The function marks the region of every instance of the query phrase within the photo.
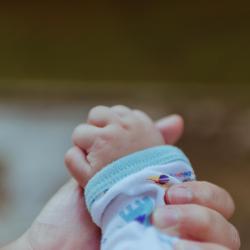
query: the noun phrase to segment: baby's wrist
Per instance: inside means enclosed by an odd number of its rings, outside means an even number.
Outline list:
[[[145,177],[141,178],[148,184],[152,183],[148,178],[155,167],[161,166],[157,173],[166,173],[170,174],[167,181],[171,181],[175,179],[180,182],[188,180],[194,179],[193,171],[188,158],[184,155],[180,149],[172,146],[159,146],[150,148],[131,154],[111,163],[99,172],[90,180],[85,189],[85,198],[87,207],[90,213],[93,213],[92,208],[94,203],[99,204],[94,206],[96,209],[100,205],[99,202],[104,196],[106,200],[112,200],[112,196],[118,195],[122,191],[120,186],[126,178],[130,176],[134,180],[132,185],[137,184],[136,177],[137,173],[146,172]],[[129,189],[130,185],[125,188]]]

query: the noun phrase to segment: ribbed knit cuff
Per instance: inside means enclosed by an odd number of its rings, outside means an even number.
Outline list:
[[[167,145],[149,148],[141,151],[139,151],[131,154],[113,162],[105,167],[92,178],[90,180],[87,185],[85,189],[85,198],[87,207],[90,212],[92,205],[98,198],[102,196],[114,185],[118,182],[131,175],[141,171],[146,168],[158,165],[162,165],[177,161],[182,161],[190,165],[190,170],[185,177],[185,181],[195,179],[191,165],[188,159],[183,152],[179,149],[175,147]]]

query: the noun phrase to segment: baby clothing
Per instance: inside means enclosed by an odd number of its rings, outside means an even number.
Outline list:
[[[85,198],[87,207],[94,222],[102,229],[101,250],[136,250],[140,249],[147,250],[171,250],[177,238],[168,236],[157,230],[150,222],[150,216],[156,207],[164,205],[164,196],[165,192],[171,185],[187,181],[195,180],[195,176],[191,165],[188,159],[180,149],[172,146],[158,146],[133,153],[118,160],[108,165],[95,175],[88,183],[85,189]]]

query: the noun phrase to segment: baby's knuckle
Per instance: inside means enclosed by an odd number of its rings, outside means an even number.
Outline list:
[[[100,105],[96,106],[90,109],[89,113],[93,113],[98,112],[102,110],[107,108],[107,107],[103,105]]]
[[[120,127],[125,130],[130,130],[131,129],[133,125],[133,121],[130,119],[126,118],[122,118],[121,120],[120,118]]]
[[[109,141],[117,140],[119,135],[120,135],[122,131],[121,130],[121,126],[118,124],[111,124],[107,126],[105,130],[100,136],[101,139]]]
[[[88,114],[88,119],[94,118],[99,115],[99,114],[103,112],[103,110],[109,109],[108,108],[108,107],[101,105],[97,105],[99,106],[96,106],[90,109],[90,110]]]
[[[83,129],[83,126],[82,125],[78,125],[73,131],[72,136],[72,140],[73,142],[77,141],[81,134]]]
[[[118,109],[124,111],[130,111],[130,108],[124,105],[120,104],[112,106],[112,109]]]

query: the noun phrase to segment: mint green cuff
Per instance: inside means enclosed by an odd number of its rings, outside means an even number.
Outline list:
[[[105,167],[92,178],[90,180],[87,185],[85,189],[85,199],[88,210],[90,211],[92,205],[96,200],[110,189],[114,185],[128,176],[136,173],[146,168],[151,167],[157,165],[162,165],[177,161],[182,161],[189,165],[192,171],[191,165],[188,159],[183,152],[179,149],[175,147],[166,145],[146,149],[138,152],[133,153],[127,156],[121,158],[113,162]],[[194,179],[193,173],[189,178]]]

